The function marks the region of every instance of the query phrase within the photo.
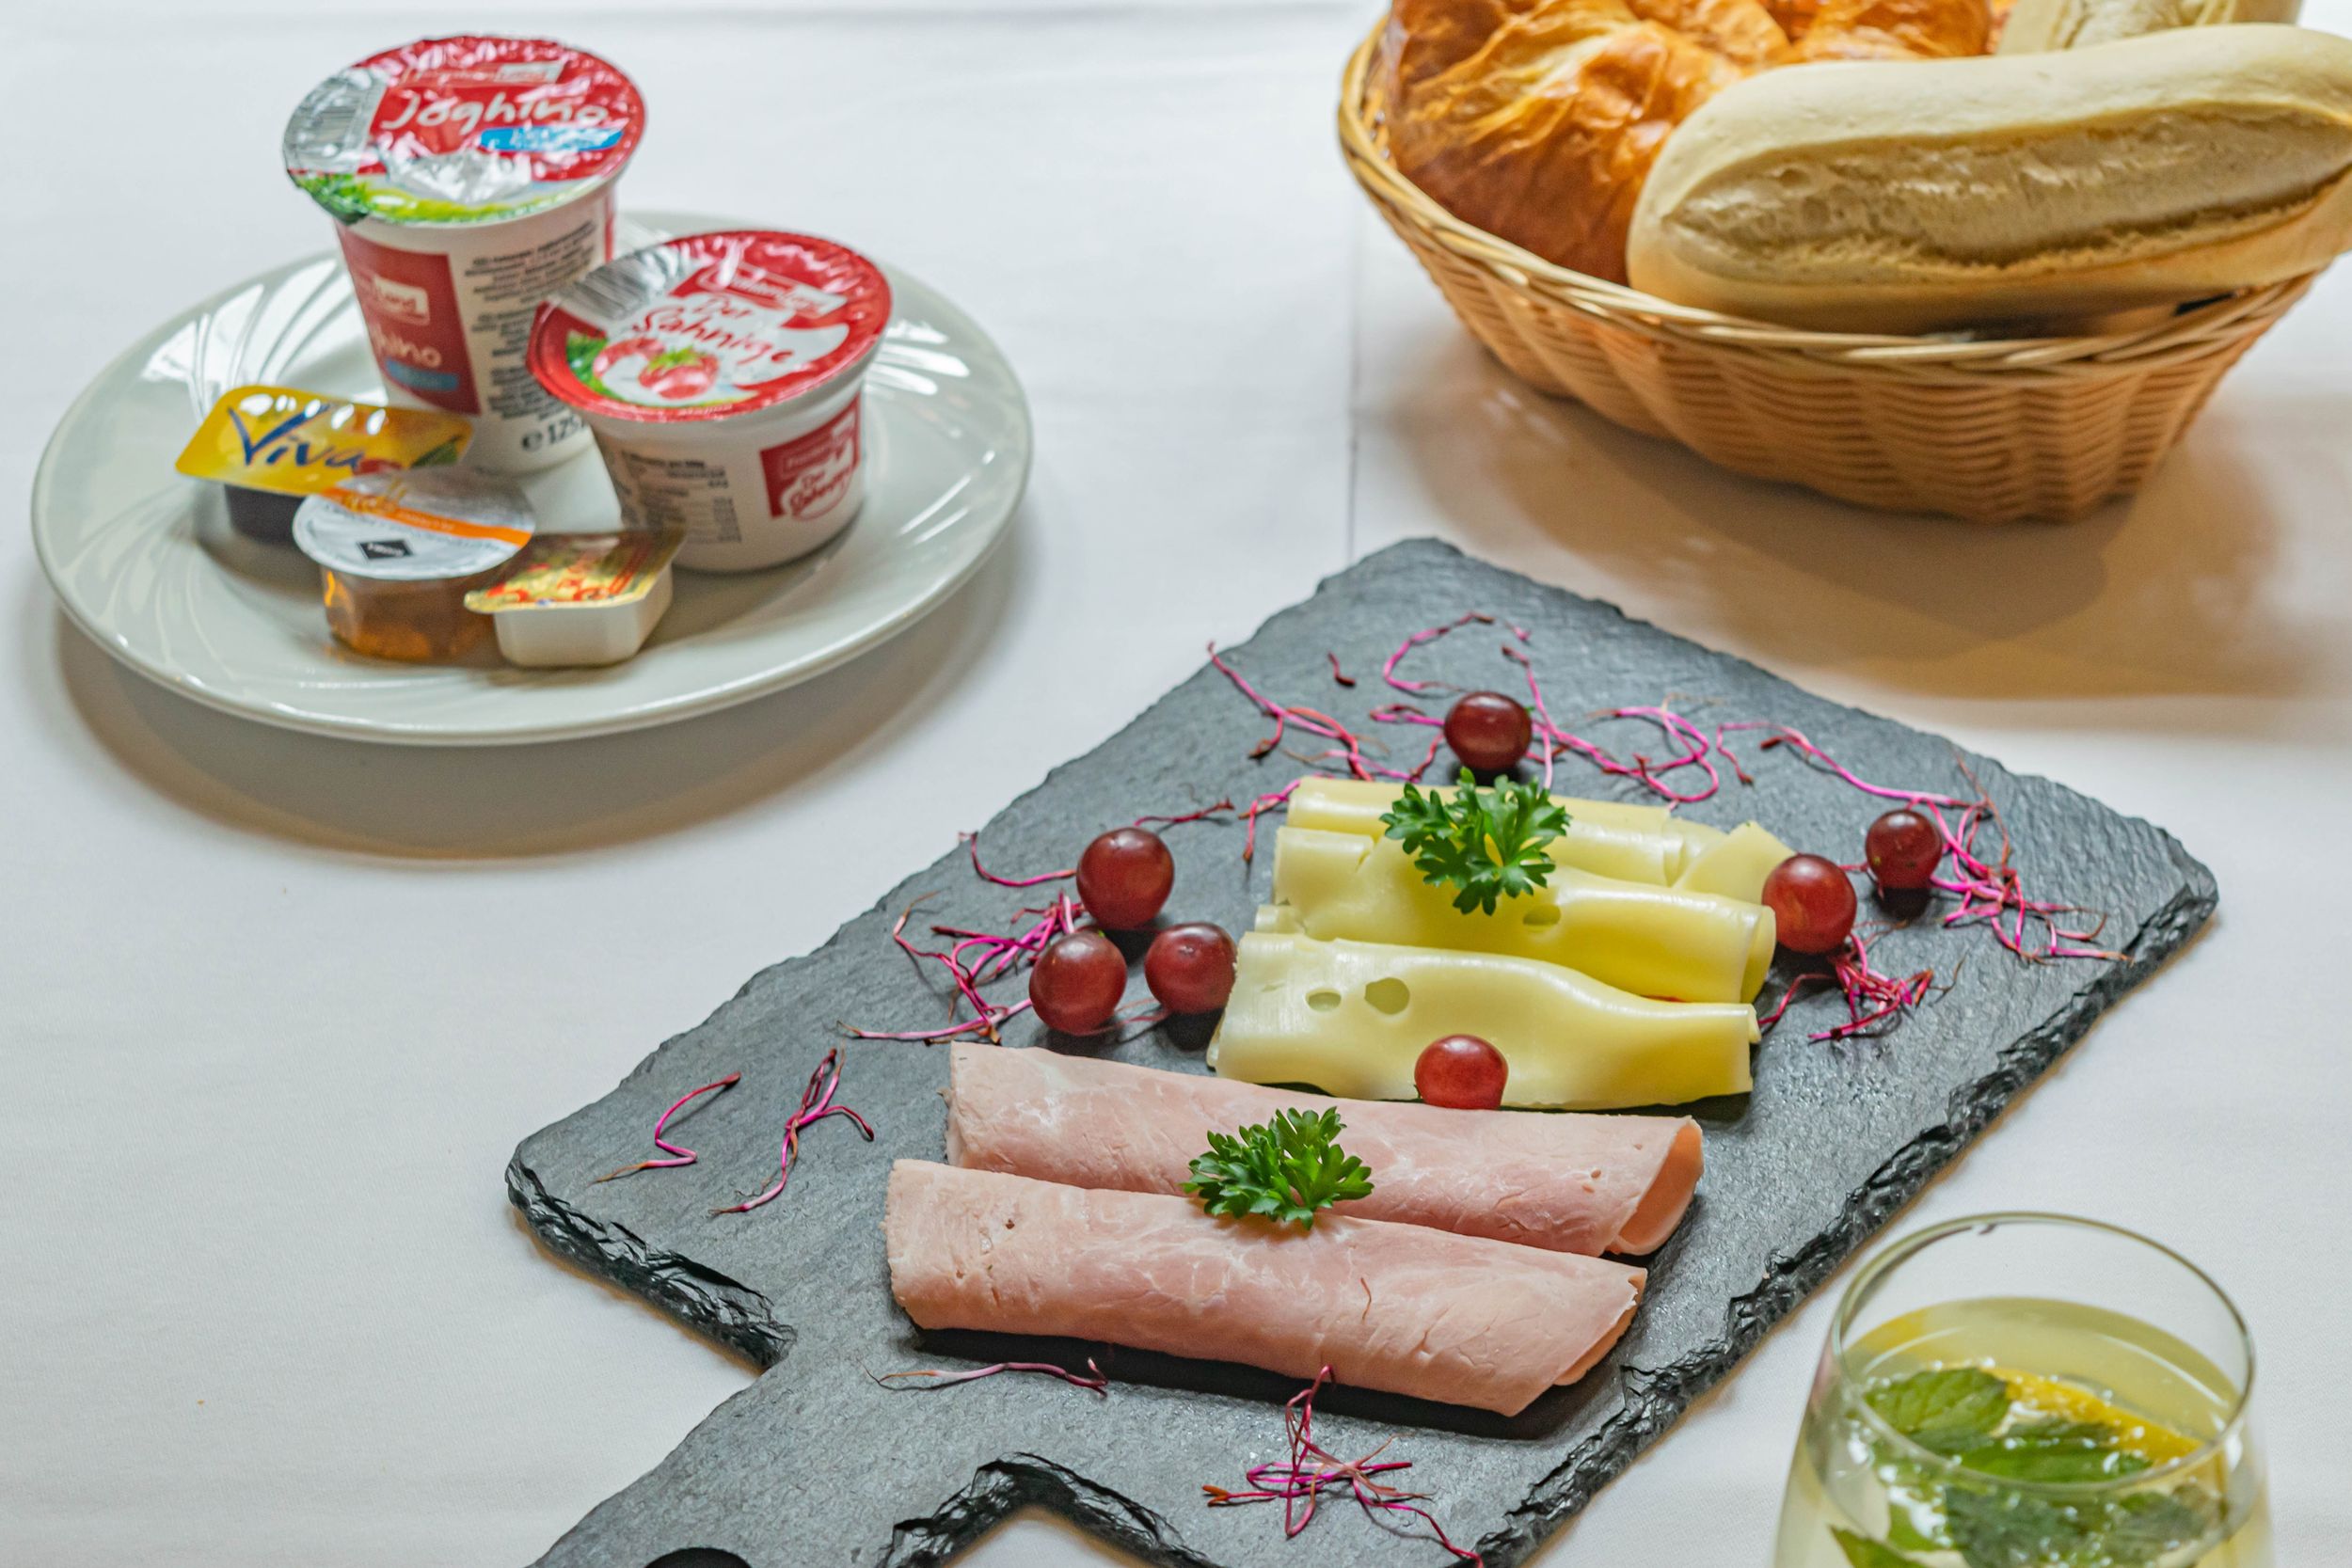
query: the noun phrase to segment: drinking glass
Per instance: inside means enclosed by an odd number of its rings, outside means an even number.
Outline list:
[[[2147,1239],[2099,1222],[2051,1214],[2006,1213],[1955,1220],[1894,1243],[1866,1265],[1840,1300],[1807,1405],[1785,1496],[1774,1560],[1778,1568],[2265,1568],[2273,1563],[2264,1470],[2249,1411],[2254,1352],[2243,1320],[2220,1287],[2180,1256]]]

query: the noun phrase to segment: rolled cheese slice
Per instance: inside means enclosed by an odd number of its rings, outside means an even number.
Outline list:
[[[1555,863],[1622,879],[1659,884],[1671,883],[1692,855],[1724,836],[1715,829],[1676,818],[1665,808],[1553,795],[1551,799],[1570,815],[1568,831],[1548,847]],[[1300,781],[1288,804],[1284,820],[1292,827],[1380,838],[1387,832],[1382,817],[1399,799],[1400,788],[1392,784],[1310,777]],[[1451,796],[1451,786],[1437,786],[1428,792]]]
[[[1608,878],[1564,865],[1553,868],[1543,887],[1500,900],[1493,913],[1454,907],[1455,889],[1427,881],[1397,840],[1286,826],[1278,832],[1272,891],[1275,901],[1295,911],[1302,932],[1320,940],[1343,940],[1506,954],[1561,964],[1638,995],[1698,1002],[1745,1002],[1757,994],[1769,972],[1776,940],[1774,919],[1765,907],[1707,892]]]
[[[1667,1003],[1638,997],[1556,964],[1494,954],[1432,950],[1253,931],[1238,942],[1235,986],[1207,1054],[1218,1074],[1257,1084],[1303,1085],[1356,1100],[1414,1100],[1413,1068],[1422,1049],[1439,1037],[1469,1033],[1493,1043],[1508,1063],[1505,1105],[1597,1111],[1679,1103],[1751,1088],[1749,1047],[1759,1037],[1755,1014],[1746,1005]]]
[[[2307,29],[2260,24],[2162,32],[2059,52],[1775,71],[1746,79],[1713,98],[1670,137],[1642,194],[1629,240],[1633,286],[1682,304],[1821,330],[1907,334],[1981,325],[2049,323],[2193,299],[2296,277],[2324,265],[2352,240],[2352,40]]]
[[[1702,850],[1685,864],[1672,885],[1680,890],[1718,895],[1749,903],[1760,902],[1764,881],[1771,872],[1794,853],[1788,845],[1752,820]]]
[[[1079,1188],[1007,1174],[898,1160],[888,1180],[884,1226],[892,1294],[918,1326],[1076,1338],[1257,1367],[1305,1382],[1327,1366],[1342,1384],[1515,1415],[1550,1387],[1577,1380],[1612,1349],[1638,1307],[1645,1273],[1613,1262],[1404,1225],[1323,1214],[1311,1230],[1257,1219],[1212,1218],[1190,1197]]]
[[[1648,1253],[1663,1243],[1686,1211],[1703,1168],[1702,1138],[1697,1123],[1683,1117],[1494,1113],[1366,1101],[1334,1101],[1196,1073],[1168,1071],[1049,1051],[958,1043],[951,1056],[946,1137],[948,1163],[1083,1187],[1181,1195],[1207,1133],[1268,1122],[1281,1109],[1339,1110],[1345,1127],[1343,1146],[1374,1171],[1374,1192],[1333,1212],[1572,1253]]]

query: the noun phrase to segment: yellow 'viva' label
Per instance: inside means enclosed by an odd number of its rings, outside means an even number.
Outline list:
[[[174,465],[184,475],[238,486],[299,496],[320,493],[353,475],[437,466],[456,462],[471,437],[471,423],[461,417],[436,411],[392,408],[328,397],[294,388],[257,385],[237,388],[222,395]]]

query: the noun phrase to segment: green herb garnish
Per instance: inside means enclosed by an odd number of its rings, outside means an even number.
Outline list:
[[[1553,863],[1545,848],[1569,827],[1569,815],[1538,785],[1505,777],[1491,790],[1478,789],[1472,770],[1463,768],[1452,797],[1434,789],[1425,794],[1408,782],[1394,806],[1383,816],[1387,837],[1399,839],[1423,878],[1433,885],[1455,887],[1454,908],[1466,913],[1475,908],[1492,915],[1501,899],[1528,894],[1544,887]]]
[[[1880,1543],[1848,1530],[1833,1527],[1831,1532],[1852,1568],[1922,1568],[1915,1560]]]
[[[1336,1109],[1327,1109],[1318,1115],[1301,1110],[1279,1111],[1267,1124],[1246,1126],[1234,1134],[1208,1132],[1209,1151],[1194,1158],[1184,1190],[1199,1196],[1209,1214],[1261,1215],[1311,1228],[1318,1211],[1339,1201],[1361,1197],[1374,1191],[1367,1166],[1333,1143],[1343,1125]]]
[[[2010,1412],[2010,1399],[2006,1382],[1980,1368],[1934,1369],[1871,1387],[1867,1396],[1867,1403],[1897,1431],[1931,1451],[1947,1456],[1973,1448],[1988,1440]]]
[[[1969,1568],[2144,1568],[2205,1537],[2219,1520],[2217,1499],[2195,1481],[2158,1491],[2062,1501],[2012,1486],[2090,1483],[2125,1479],[2150,1467],[2147,1458],[2125,1448],[2123,1433],[2103,1422],[2029,1417],[2015,1406],[2008,1381],[1986,1370],[1963,1367],[1929,1370],[1888,1381],[1867,1390],[1866,1402],[1897,1432],[1960,1467],[1940,1477],[1882,1447],[1876,1469],[1887,1489],[1892,1518],[1888,1544],[1834,1528],[1836,1541],[1852,1568],[1920,1568],[1903,1550],[1955,1551]]]

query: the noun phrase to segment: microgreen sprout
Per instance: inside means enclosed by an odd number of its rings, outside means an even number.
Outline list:
[[[911,1370],[882,1374],[866,1373],[873,1382],[894,1392],[916,1392],[945,1388],[1005,1373],[1034,1373],[1049,1376],[1106,1398],[1107,1379],[1091,1357],[1087,1362],[1087,1374],[1080,1374],[1054,1364],[1030,1362],[1003,1362],[974,1370],[954,1372],[937,1369]],[[931,1380],[919,1383],[901,1381],[914,1379]]]
[[[648,1169],[679,1167],[695,1164],[700,1157],[694,1150],[668,1142],[663,1135],[669,1121],[686,1104],[705,1094],[724,1091],[740,1082],[740,1072],[732,1072],[722,1079],[691,1090],[673,1102],[656,1121],[652,1141],[673,1158],[650,1159],[619,1167],[596,1179],[593,1185]]]
[[[810,1076],[797,1111],[787,1119],[780,1149],[778,1178],[761,1193],[738,1203],[710,1211],[713,1215],[747,1212],[770,1202],[783,1194],[798,1160],[801,1133],[807,1128],[830,1117],[840,1116],[850,1120],[869,1143],[875,1138],[872,1129],[859,1114],[846,1106],[833,1103],[840,1080],[839,1049],[829,1050]]]
[[[1285,1463],[1253,1465],[1244,1472],[1248,1487],[1240,1491],[1204,1483],[1202,1488],[1211,1508],[1281,1500],[1286,1538],[1296,1538],[1312,1520],[1319,1498],[1326,1491],[1346,1490],[1371,1518],[1402,1513],[1421,1520],[1454,1560],[1483,1568],[1482,1555],[1453,1543],[1436,1518],[1421,1505],[1430,1495],[1404,1490],[1379,1478],[1411,1468],[1410,1461],[1380,1459],[1393,1437],[1354,1461],[1343,1460],[1321,1446],[1313,1436],[1313,1398],[1333,1375],[1327,1364],[1309,1386],[1287,1402],[1283,1410],[1289,1455]]]

